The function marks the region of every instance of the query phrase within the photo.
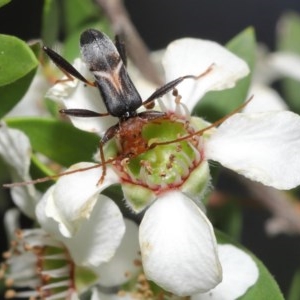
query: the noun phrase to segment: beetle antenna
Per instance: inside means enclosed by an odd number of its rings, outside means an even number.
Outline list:
[[[208,74],[214,69],[215,65],[213,62],[204,72],[203,72],[198,75],[187,75],[183,76],[171,81],[164,85],[159,88],[146,99],[142,104],[148,109],[153,108],[154,106],[154,102],[156,99],[161,97],[170,91],[175,89],[175,87],[183,81],[187,79],[192,79],[197,80],[201,78],[206,76]]]
[[[82,172],[97,168],[108,163],[110,163],[116,160],[118,158],[113,158],[104,162],[104,164],[102,163],[98,163],[92,166],[87,167],[73,170],[68,171],[59,173],[54,175],[44,177],[29,181],[19,182],[10,183],[6,184],[3,184],[3,187],[6,188],[18,187],[23,186],[32,185],[45,182],[52,180],[54,180],[62,176],[68,175],[79,172]]]
[[[254,96],[253,95],[241,105],[237,108],[227,115],[218,120],[210,125],[202,129],[188,135],[178,138],[174,140],[163,142],[156,142],[150,145],[149,149],[151,149],[157,146],[166,145],[174,143],[183,141],[193,137],[197,135],[201,135],[205,132],[212,128],[216,127],[221,124],[230,117],[239,112],[252,100]]]

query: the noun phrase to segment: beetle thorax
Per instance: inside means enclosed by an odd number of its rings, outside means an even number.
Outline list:
[[[119,130],[117,135],[117,139],[119,143],[120,149],[122,156],[127,158],[134,157],[148,150],[148,142],[143,138],[142,133],[143,127],[147,122],[147,121],[137,116],[138,117],[133,117],[128,119],[120,124]]]

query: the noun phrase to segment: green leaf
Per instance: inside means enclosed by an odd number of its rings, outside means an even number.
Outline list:
[[[0,95],[1,95],[0,99],[1,103],[0,108],[0,119],[4,117],[22,98],[25,94],[29,87],[36,72],[36,68],[23,77],[17,80],[11,84],[0,86]]]
[[[10,84],[25,76],[37,67],[38,61],[29,46],[23,41],[18,38],[13,36],[5,35],[0,34],[0,86],[2,86]]]
[[[65,19],[65,26],[67,35],[68,35],[83,25],[88,21],[90,22],[94,19],[95,20],[99,19],[99,9],[94,5],[93,1],[89,0],[65,0],[64,3],[65,7],[64,8],[66,16]]]
[[[44,2],[42,18],[42,25],[41,36],[44,44],[48,46],[51,46],[57,40],[59,32],[60,25],[59,16],[59,8],[58,1],[56,0],[45,0]]]
[[[256,257],[251,252],[240,245],[233,241],[222,233],[217,231],[216,233],[217,239],[219,244],[228,244],[226,243],[232,244],[236,246],[250,255],[256,264],[259,270],[259,277],[256,283],[251,287],[247,291],[244,295],[239,298],[239,300],[267,299],[278,300],[284,300],[283,296],[276,282],[273,277],[266,268],[260,260]]]
[[[215,226],[223,232],[227,234],[232,238],[237,241],[240,239],[242,229],[243,221],[242,217],[241,210],[236,200],[229,197],[227,203],[221,206],[211,207],[208,208],[208,212],[209,218]]]
[[[244,102],[247,96],[251,80],[251,74],[254,68],[255,58],[256,44],[254,31],[252,28],[248,28],[242,32],[230,41],[226,46],[229,50],[247,62],[251,71],[250,75],[240,80],[234,88],[222,91],[213,91],[206,94],[199,102],[195,109],[195,113],[200,116],[205,116],[206,120],[213,122],[230,113]]]
[[[100,30],[103,32],[107,33],[109,30],[109,26],[107,21],[103,20],[102,22],[96,21],[98,22],[88,23],[83,25],[79,27],[71,33],[65,41],[64,47],[63,56],[71,62],[76,58],[80,56],[80,49],[79,42],[80,36],[84,30],[91,28]]]
[[[35,57],[37,57],[40,62],[41,58],[41,55],[44,53],[42,49],[42,41],[40,39],[36,39],[32,41],[30,41],[29,46],[33,53],[34,53]]]
[[[0,108],[0,116],[1,118],[13,108],[26,92],[34,76],[38,65],[38,60],[29,46],[23,41],[16,37],[7,35],[0,35],[0,99],[1,103]]]
[[[279,28],[277,38],[277,47],[279,51],[294,53],[300,55],[300,15],[293,13],[287,13],[282,16],[279,22]],[[299,81],[289,78],[287,78],[281,81],[282,86],[282,90],[284,98],[295,112],[300,113],[299,88]]]
[[[295,274],[293,279],[292,282],[288,295],[287,300],[299,300],[300,298],[300,270],[298,270]]]
[[[5,5],[9,3],[10,2],[12,1],[10,0],[0,0],[0,8]]]
[[[293,12],[294,13],[287,13],[282,16],[279,21],[279,29],[277,32],[277,44],[278,50],[285,51],[291,51],[300,54],[300,15]]]
[[[44,178],[44,177],[54,175],[54,172],[50,169],[48,167],[45,163],[41,161],[35,153],[34,152],[31,156],[30,172],[31,176],[33,179]],[[43,182],[38,184],[38,185],[35,187],[41,191],[45,191],[52,185],[54,180],[48,180],[50,181]]]
[[[60,121],[54,119],[38,118],[15,118],[11,119],[7,119],[6,122],[9,127],[16,128],[23,131],[29,138],[33,149],[43,154],[58,163],[64,166],[69,166],[72,164],[83,161],[92,161],[92,156],[96,151],[99,144],[99,137],[94,134],[82,131],[76,128],[69,123]]]
[[[56,118],[57,119],[61,117],[61,114],[59,112],[60,107],[61,109],[61,105],[57,102],[47,98],[48,97],[44,97],[44,103],[45,107],[52,117]]]

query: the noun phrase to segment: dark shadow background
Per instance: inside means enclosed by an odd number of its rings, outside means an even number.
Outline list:
[[[201,0],[187,0],[183,1],[177,0],[153,0],[149,1],[127,0],[125,2],[131,14],[133,20],[141,34],[146,40],[151,48],[157,48],[164,47],[167,42],[180,37],[191,36],[214,40],[222,43],[226,42],[239,32],[249,26],[255,27],[259,41],[263,41],[272,47],[274,44],[274,30],[276,22],[281,14],[285,11],[290,10],[300,11],[300,2],[296,0],[292,1],[270,0],[253,0],[249,1],[229,0]]]
[[[295,11],[300,12],[300,2],[297,0],[253,0],[249,1],[231,0],[155,0],[148,1],[142,0],[125,0],[125,4],[130,14],[132,19],[138,30],[151,49],[158,49],[166,46],[168,42],[177,38],[189,36],[199,37],[214,40],[222,43],[226,42],[239,32],[249,26],[253,26],[256,30],[258,40],[268,44],[272,49],[274,46],[274,31],[277,20],[285,11]],[[43,1],[39,0],[13,0],[11,3],[0,9],[0,32],[15,35],[24,39],[36,38],[40,36],[41,20],[40,18]]]
[[[148,1],[142,0],[126,0],[125,2],[134,23],[149,47],[153,50],[165,47],[170,41],[180,37],[191,36],[215,40],[221,43],[225,43],[242,30],[249,26],[253,26],[256,31],[258,41],[266,43],[273,50],[275,46],[275,24],[284,11],[292,11],[300,12],[300,1],[278,0],[254,0],[250,1],[234,0],[155,0]],[[244,212],[243,244],[256,254],[266,265],[275,277],[284,293],[286,293],[295,269],[300,266],[300,238],[281,235],[274,238],[268,238],[264,232],[264,221],[269,217],[268,213],[260,210],[247,208]],[[15,0],[0,10],[0,33],[15,35],[25,40],[40,37],[41,20],[40,16],[43,3],[41,0]]]

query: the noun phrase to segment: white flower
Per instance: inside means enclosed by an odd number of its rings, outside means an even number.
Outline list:
[[[300,145],[300,119],[298,115],[291,112],[281,111],[273,111],[266,113],[257,113],[249,114],[243,113],[235,114],[220,125],[207,141],[205,148],[205,155],[207,159],[211,159],[219,162],[225,166],[253,180],[261,182],[279,189],[290,189],[296,187],[300,182],[300,175],[298,171],[300,166],[300,157],[297,153]],[[169,64],[165,64],[165,68],[172,70],[173,66],[177,64],[175,58],[184,57],[183,61],[185,65],[189,65],[189,56],[184,55],[186,52],[184,48],[181,53],[177,52],[173,61],[170,60]],[[183,98],[182,101],[191,109],[189,98]],[[193,56],[190,63],[195,68],[195,59]],[[282,176],[282,171],[284,167],[286,170],[285,176]],[[201,85],[202,78],[196,83]],[[236,68],[237,72],[241,72],[241,68]],[[187,92],[180,90],[180,95]],[[172,56],[167,52],[166,57]],[[203,78],[210,77],[210,73]],[[227,77],[221,77],[226,81]],[[176,67],[174,73],[178,72]],[[195,46],[195,52],[198,53]]]
[[[246,254],[245,252],[234,246],[229,244],[218,245],[218,251],[223,270],[223,281],[215,288],[206,293],[202,293],[196,294],[190,297],[191,300],[234,300],[245,294],[250,287],[257,281],[259,276],[258,269],[250,255]],[[124,290],[119,291],[117,294],[105,294],[96,289],[93,290],[93,299],[110,300],[134,300],[138,294],[146,299],[148,295],[153,295],[153,291],[151,289],[151,285],[146,281],[144,277],[140,275],[135,286],[128,291]],[[185,297],[179,297],[175,295],[164,295],[160,290],[159,293],[160,297],[164,296],[171,300],[182,300],[187,298]],[[156,299],[155,294],[151,299]]]
[[[277,91],[265,85],[258,83],[256,83],[252,85],[251,90],[251,94],[254,96],[252,100],[244,107],[243,112],[244,113],[257,113],[262,112],[279,111],[288,110],[288,107]]]
[[[300,74],[299,70],[300,66],[300,56],[291,52],[276,52],[270,53],[263,45],[259,45],[257,49],[257,56],[254,74],[252,80],[251,93],[249,94],[254,95],[253,100],[245,107],[244,112],[248,113],[278,110],[288,110],[288,106],[278,92],[270,86],[274,81],[279,80],[285,77],[291,78],[300,82]]]
[[[8,128],[4,122],[0,122],[0,155],[7,166],[12,180],[16,182],[30,181],[31,179],[29,172],[31,153],[31,146],[28,137],[20,130]],[[14,203],[30,218],[34,218],[35,214],[34,212],[36,204],[40,196],[33,186],[29,185],[25,186],[16,186],[11,188],[10,191]]]
[[[100,279],[99,283],[103,286],[112,286],[125,283],[130,277],[135,275],[139,271],[140,267],[134,262],[140,260],[139,248],[137,236],[138,232],[136,224],[129,220],[123,220],[122,215],[117,206],[113,201],[104,195],[100,195],[89,218],[85,220],[79,230],[71,237],[66,237],[60,232],[58,223],[50,217],[46,216],[47,210],[45,206],[51,205],[51,192],[54,186],[47,191],[47,192],[37,206],[37,218],[43,229],[52,234],[55,238],[63,243],[68,250],[75,264],[79,266],[87,267],[98,275]]]
[[[80,226],[70,235],[64,236],[65,230],[62,222],[55,220],[51,214],[55,206],[53,200],[59,196],[55,190],[57,186],[53,185],[46,193],[38,204],[36,212],[38,220],[43,229],[52,234],[56,240],[61,241],[68,250],[75,264],[79,266],[87,267],[95,273],[100,278],[99,283],[103,286],[112,286],[125,283],[130,278],[136,275],[141,265],[134,263],[140,259],[138,240],[138,232],[137,227],[132,221],[124,220],[122,215],[116,204],[109,198],[101,194],[93,195],[95,203],[93,203],[93,210],[88,213],[81,221]],[[68,197],[68,193],[64,194],[66,202],[73,199]],[[80,193],[77,197],[78,199],[81,195],[86,201],[85,194]],[[61,179],[70,180],[69,176],[66,176]],[[85,213],[88,212],[88,202],[87,204]],[[86,191],[90,191],[89,186]]]
[[[217,245],[211,224],[203,212],[188,195],[193,188],[199,174],[197,172],[192,184],[187,181],[181,187],[169,188],[156,196],[156,200],[147,210],[140,227],[140,242],[144,269],[146,276],[167,290],[182,296],[208,292],[220,283],[222,279],[222,269],[218,256]],[[249,71],[247,66],[244,62],[216,43],[192,39],[183,39],[173,43],[167,49],[164,60],[167,81],[187,74],[198,75],[212,68],[210,72],[198,80],[186,80],[177,87],[182,98],[182,102],[191,110],[197,102],[207,91],[224,89],[233,87],[238,79],[244,77]],[[261,115],[255,115],[251,117],[241,114],[237,114],[224,123],[211,135],[210,139],[204,139],[204,158],[217,160],[221,162],[246,176],[271,184],[281,182],[281,177],[268,181],[264,178],[273,176],[268,164],[259,156],[273,149],[267,143],[263,144],[266,152],[257,154],[245,168],[241,168],[245,159],[251,158],[255,148],[255,141],[260,145],[265,137],[261,130],[251,131],[251,127],[265,118]],[[68,233],[78,230],[78,220],[87,218],[91,212],[94,202],[93,197],[107,186],[122,180],[113,174],[113,168],[109,167],[107,175],[102,186],[96,186],[101,173],[101,167],[74,174],[59,179],[55,187],[56,193],[53,197],[57,213],[63,228],[67,228]],[[79,108],[105,112],[103,104],[99,99],[98,91],[86,88],[80,83],[76,81],[55,86],[50,92],[57,99],[63,101],[67,108]],[[243,148],[243,153],[238,152],[228,163],[222,155],[222,149],[226,160],[227,154],[227,137],[236,127],[240,128],[241,124],[245,124],[242,133],[236,137],[242,143],[244,134],[246,137],[245,142],[251,140],[251,147]],[[102,132],[117,121],[110,117],[100,119],[71,117],[72,122],[81,129]],[[203,175],[201,192],[196,190],[195,194],[203,194],[209,182],[206,162],[202,160],[201,165]],[[162,103],[169,112],[177,111],[178,106],[170,98]],[[67,199],[71,199],[75,211],[67,209],[69,201],[65,202],[63,195],[67,193]],[[87,77],[83,64],[78,59],[75,65]],[[277,120],[272,114],[273,123],[266,119],[265,131],[269,134],[268,125],[272,125]],[[137,197],[142,199],[146,192],[142,190],[137,191],[132,188]],[[280,131],[272,132],[276,134],[272,139],[277,140],[283,137]],[[297,137],[288,145],[294,148],[298,147]],[[267,155],[269,160],[278,162],[278,156],[273,160],[272,155]],[[150,204],[152,199],[138,209],[140,210]],[[262,172],[254,171],[263,164]],[[73,168],[86,167],[90,165],[85,164]],[[300,183],[298,179],[290,185]],[[289,123],[285,118],[291,116],[283,116],[282,119]],[[257,133],[252,141],[252,133]],[[283,149],[279,147],[277,155],[282,156],[278,152]],[[294,177],[296,166],[293,173],[289,178]],[[81,191],[85,186],[85,196]],[[229,146],[235,149],[235,143]],[[93,93],[87,96],[89,90]],[[82,197],[78,198],[78,192]],[[233,125],[230,120],[234,120]]]
[[[299,69],[300,65],[300,59],[299,55],[296,54],[291,52],[276,52],[269,55],[268,60],[269,66],[271,67],[271,71],[274,71],[275,75],[276,73],[278,77],[289,77],[294,79],[300,81],[300,73]]]
[[[7,288],[5,295],[9,298],[47,297],[58,299],[74,297],[79,300],[78,295],[94,284],[99,284],[104,287],[112,287],[126,283],[140,271],[140,258],[138,240],[138,228],[132,221],[126,220],[126,231],[119,247],[116,252],[112,250],[115,254],[110,260],[104,263],[98,262],[107,260],[108,241],[103,240],[103,234],[98,237],[89,232],[90,239],[97,240],[91,243],[87,238],[87,231],[82,235],[69,240],[64,239],[58,232],[54,230],[55,226],[50,220],[42,220],[44,227],[50,231],[39,228],[31,229],[17,229],[14,235],[10,235],[11,248],[3,255],[5,260],[1,267],[1,278],[5,277],[5,281]],[[14,228],[18,226],[18,216],[15,209],[7,212],[5,217],[6,225]],[[38,217],[41,218],[42,208],[38,207]],[[103,242],[101,248],[99,240]],[[85,230],[89,229],[86,225]]]
[[[266,46],[260,43],[257,48],[257,56],[255,69],[253,81],[260,84],[269,85],[273,82],[284,77],[288,77],[300,81],[300,74],[299,70],[300,64],[300,56],[297,54],[292,52],[284,51],[269,52]]]
[[[172,42],[168,47],[163,59],[163,65],[165,72],[165,80],[167,82],[184,75],[197,75],[203,73],[212,65],[212,70],[207,74],[198,80],[186,80],[177,87],[179,93],[182,97],[182,101],[188,108],[191,111],[201,98],[209,91],[213,91],[222,90],[234,87],[236,82],[240,79],[248,75],[249,69],[246,63],[242,60],[218,44],[214,42],[196,39],[186,38]],[[168,101],[166,104],[170,110],[173,106],[173,101]]]
[[[62,185],[65,187],[69,184],[64,185],[64,180],[68,181],[71,177],[66,176],[57,184],[50,188],[39,202],[41,196],[36,190],[33,185],[17,186],[11,188],[12,198],[18,207],[30,217],[35,218],[36,216],[41,225],[49,232],[53,233],[57,232],[57,238],[59,239],[61,230],[67,237],[63,241],[66,245],[70,244],[70,251],[78,250],[73,257],[75,261],[78,255],[82,256],[76,262],[82,265],[88,265],[90,260],[96,266],[103,262],[107,262],[112,258],[122,239],[125,231],[125,226],[122,215],[117,206],[112,200],[91,188],[96,186],[92,182],[89,187],[77,194],[77,198],[85,202],[84,212],[72,211],[77,216],[74,222],[79,220],[85,223],[77,235],[73,234],[74,238],[70,238],[70,234],[58,219],[59,214],[54,209],[52,193],[54,197],[58,197],[55,193],[55,187]],[[0,128],[0,152],[1,156],[7,164],[12,177],[13,181],[30,181],[29,168],[30,164],[31,146],[29,140],[25,134],[18,130],[7,128],[3,122]],[[90,245],[82,244],[82,238],[86,238],[84,230],[95,233],[96,239],[92,233],[90,236]],[[63,192],[64,203],[77,202],[74,198],[69,198],[67,187]],[[64,208],[70,211],[71,206]],[[90,199],[91,203],[87,202],[86,199]],[[89,206],[94,207],[93,212]],[[95,246],[95,252],[91,250]],[[47,206],[47,211],[43,208]],[[92,256],[96,255],[97,259]],[[104,184],[101,188],[105,188]],[[60,227],[60,232],[57,228]],[[89,215],[88,219],[86,214]]]
[[[247,290],[258,280],[259,274],[258,269],[253,260],[250,256],[240,249],[232,245],[228,244],[218,245],[218,250],[219,256],[223,271],[223,279],[221,283],[215,288],[206,293],[193,295],[190,300],[232,300],[237,299],[246,293]]]
[[[54,207],[52,193],[55,188],[54,184],[46,193],[38,204],[36,212],[38,221],[45,230],[55,236],[58,240],[62,241],[69,250],[76,264],[88,267],[96,267],[104,262],[108,262],[114,255],[123,237],[125,230],[125,226],[122,215],[116,204],[110,199],[103,195],[99,196],[94,206],[94,208],[89,218],[85,219],[79,229],[71,236],[64,236],[59,229],[60,224],[49,215],[47,213],[50,207]]]
[[[7,252],[5,265],[3,270],[10,286],[7,295],[12,297],[30,297],[53,293],[58,297],[64,298],[71,296],[75,296],[91,284],[96,282],[109,287],[125,283],[140,271],[140,254],[138,240],[138,227],[131,221],[125,220],[116,204],[109,198],[103,195],[95,196],[94,210],[90,212],[90,216],[84,220],[79,230],[71,236],[66,237],[59,231],[59,223],[53,218],[46,215],[47,211],[53,207],[51,194],[55,187],[54,185],[40,198],[36,192],[35,186],[20,187],[21,193],[12,193],[12,197],[16,204],[24,211],[28,211],[42,228],[17,230],[17,240],[12,243],[12,248]],[[29,170],[31,148],[28,138],[20,131],[7,128],[3,123],[0,132],[0,154],[8,164],[14,180],[21,181],[30,181]],[[12,233],[20,226],[18,222],[19,214],[14,210],[7,212],[5,219],[7,232],[9,237],[16,236]],[[86,270],[83,276],[90,274],[84,281],[79,281],[82,268]],[[25,287],[29,291],[19,292],[11,288]],[[32,197],[35,201],[29,202],[31,196],[28,192],[28,188],[37,197]],[[61,288],[62,294],[57,294],[57,287]],[[55,261],[60,262],[61,269]],[[57,282],[52,284],[52,279]]]
[[[13,108],[7,115],[7,117],[24,116],[35,116],[48,115],[45,107],[43,102],[44,100],[44,96],[46,92],[50,87],[51,83],[49,79],[46,75],[45,66],[38,68],[34,77],[26,93],[18,103]],[[49,66],[47,71],[51,71]]]
[[[147,210],[140,226],[139,235],[144,271],[147,277],[156,282],[165,289],[181,296],[207,291],[215,287],[218,283],[222,281],[222,269],[218,257],[216,242],[212,226],[206,216],[196,204],[189,198],[178,191],[170,191],[159,197]]]
[[[41,298],[54,297],[54,299],[72,297],[77,295],[77,289],[75,284],[74,265],[71,261],[68,253],[60,242],[53,239],[43,229],[37,228],[35,229],[18,230],[15,235],[14,239],[11,240],[11,247],[4,255],[4,261],[1,270],[1,277],[5,277],[5,282],[7,289],[5,293],[5,298],[9,299],[14,298],[22,299]]]
[[[92,212],[96,205],[99,205],[101,210],[101,201],[107,201],[108,198],[100,194],[101,191],[115,182],[115,174],[108,170],[106,180],[103,185],[99,186],[96,185],[94,180],[100,177],[100,172],[99,167],[88,171],[84,172],[84,179],[82,182],[82,174],[76,173],[61,177],[54,186],[53,185],[43,197],[42,200],[45,204],[46,215],[45,218],[52,218],[59,226],[59,230],[61,234],[68,238],[75,235],[82,225],[92,218]],[[122,229],[124,232],[124,226],[122,226],[122,217],[119,210],[115,210],[111,212],[107,211],[119,223],[115,226],[120,230],[119,234],[122,235]],[[90,167],[96,165],[91,163],[79,163],[71,167],[69,171],[86,167]],[[115,206],[112,200],[108,199],[110,203]],[[75,189],[69,188],[74,185]]]
[[[52,197],[55,204],[56,218],[60,220],[62,228],[67,228],[68,233],[79,230],[81,221],[91,213],[94,203],[94,195],[113,183],[121,182],[124,193],[131,208],[140,211],[151,204],[142,221],[139,235],[144,269],[146,276],[167,290],[181,296],[204,293],[219,285],[222,279],[222,270],[218,254],[216,241],[211,224],[204,214],[202,205],[198,202],[209,185],[209,177],[207,160],[214,160],[249,178],[280,189],[291,189],[300,183],[299,167],[300,163],[298,152],[300,144],[300,116],[290,112],[275,111],[267,113],[258,113],[248,114],[238,113],[230,117],[216,129],[208,132],[197,140],[194,160],[184,154],[178,158],[181,164],[176,179],[170,184],[162,180],[157,183],[150,166],[143,162],[142,173],[136,175],[128,172],[125,179],[119,171],[115,171],[114,166],[108,166],[108,174],[102,186],[95,186],[101,175],[101,168],[78,173],[59,179]],[[211,68],[210,72],[198,80],[186,80],[177,87],[182,98],[181,104],[175,104],[171,97],[162,101],[165,111],[176,116],[190,120],[184,107],[191,111],[199,99],[208,91],[226,89],[234,86],[237,80],[247,75],[249,71],[246,63],[217,44],[212,42],[193,39],[183,39],[174,42],[168,47],[164,57],[164,65],[167,81],[186,75],[198,75]],[[75,81],[54,87],[50,93],[55,95],[56,99],[63,101],[67,108],[81,108],[105,112],[97,89],[84,88],[82,84]],[[82,129],[103,133],[116,120],[110,117],[100,118],[81,118],[71,117],[73,124]],[[201,123],[202,129],[206,122],[192,118],[190,122],[198,128],[196,124]],[[77,59],[76,65],[82,73],[85,65]],[[67,193],[70,200],[66,204],[63,196]],[[196,163],[197,167],[191,172],[189,167]],[[136,176],[136,181],[128,182]],[[81,192],[85,186],[84,196]],[[84,198],[78,197],[79,192]]]

